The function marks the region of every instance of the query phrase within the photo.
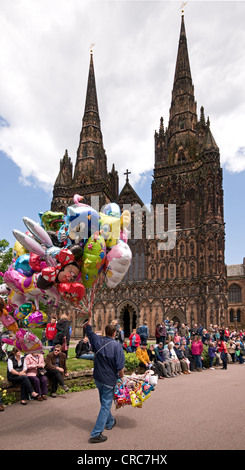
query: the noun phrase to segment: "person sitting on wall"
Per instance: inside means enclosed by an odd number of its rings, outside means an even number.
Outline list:
[[[82,359],[93,360],[94,358],[94,354],[91,350],[91,348],[88,337],[86,336],[80,340],[76,346],[75,351],[76,355],[76,359]]]
[[[140,361],[140,366],[142,366],[147,370],[151,369],[153,366],[153,365],[150,360],[149,357],[147,350],[147,342],[145,341],[146,342],[141,342],[141,344],[136,350],[136,355]]]

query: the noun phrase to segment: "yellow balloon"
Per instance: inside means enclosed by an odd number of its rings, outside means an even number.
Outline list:
[[[16,241],[13,248],[13,255],[14,259],[16,259],[22,255],[27,254],[28,252],[24,247],[19,241]]]
[[[120,220],[121,224],[121,228],[126,228],[130,225],[131,219],[131,215],[129,211],[128,210],[124,210],[121,216]]]
[[[116,245],[120,237],[120,218],[101,213],[100,214],[100,234],[104,237],[106,244],[107,247],[111,247]]]

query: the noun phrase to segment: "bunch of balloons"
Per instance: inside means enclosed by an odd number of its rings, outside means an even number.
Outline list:
[[[14,246],[14,259],[7,271],[3,275],[3,283],[0,287],[0,293],[7,295],[8,299],[6,308],[10,311],[14,311],[14,318],[18,321],[22,321],[23,326],[27,328],[44,325],[47,320],[45,313],[40,310],[39,303],[58,305],[60,301],[68,302],[80,311],[82,315],[92,311],[95,294],[105,281],[109,288],[114,288],[120,283],[127,272],[131,263],[132,255],[128,242],[128,228],[131,220],[129,211],[125,211],[121,214],[119,206],[115,203],[106,204],[102,212],[98,212],[87,204],[83,203],[83,196],[74,195],[74,204],[68,207],[66,216],[61,212],[39,212],[40,224],[26,217],[22,218],[27,229],[25,233],[13,229],[14,235],[17,241]],[[22,330],[18,328],[15,332],[18,336],[22,335]],[[18,344],[24,343],[18,338]]]
[[[18,349],[22,352],[27,353],[32,353],[34,352],[39,353],[43,352],[43,347],[42,343],[36,335],[30,331],[20,328],[19,328],[18,324],[14,318],[8,312],[9,309],[2,297],[0,297],[0,320],[6,329],[8,329],[11,334],[11,337],[2,337],[2,342],[12,345]]]

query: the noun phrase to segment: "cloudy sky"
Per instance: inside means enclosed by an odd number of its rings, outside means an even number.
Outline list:
[[[13,243],[12,228],[25,230],[21,217],[26,216],[38,221],[38,212],[50,209],[53,185],[59,171],[59,162],[66,150],[75,164],[84,108],[90,56],[90,44],[94,43],[94,63],[101,124],[109,171],[114,162],[119,174],[121,188],[125,180],[124,173],[127,168],[131,171],[130,181],[145,203],[149,203],[154,159],[154,131],[158,130],[161,115],[167,127],[180,29],[182,1],[45,0],[0,0],[1,78],[0,99],[0,172],[2,183],[1,224],[0,239],[5,238]],[[212,132],[219,148],[224,175],[226,238],[226,264],[241,263],[245,254],[244,246],[245,216],[244,204],[245,190],[245,144],[244,140],[245,66],[245,1],[206,1],[191,0],[185,4],[185,21],[190,61],[198,112],[204,105],[205,116],[210,118]]]

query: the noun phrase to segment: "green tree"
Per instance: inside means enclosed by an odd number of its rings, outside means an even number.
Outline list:
[[[13,252],[12,248],[9,248],[9,243],[6,239],[2,239],[1,241],[0,239],[0,271],[4,273],[8,268],[12,261],[13,256]],[[3,281],[1,277],[0,278],[0,283],[4,282]]]

